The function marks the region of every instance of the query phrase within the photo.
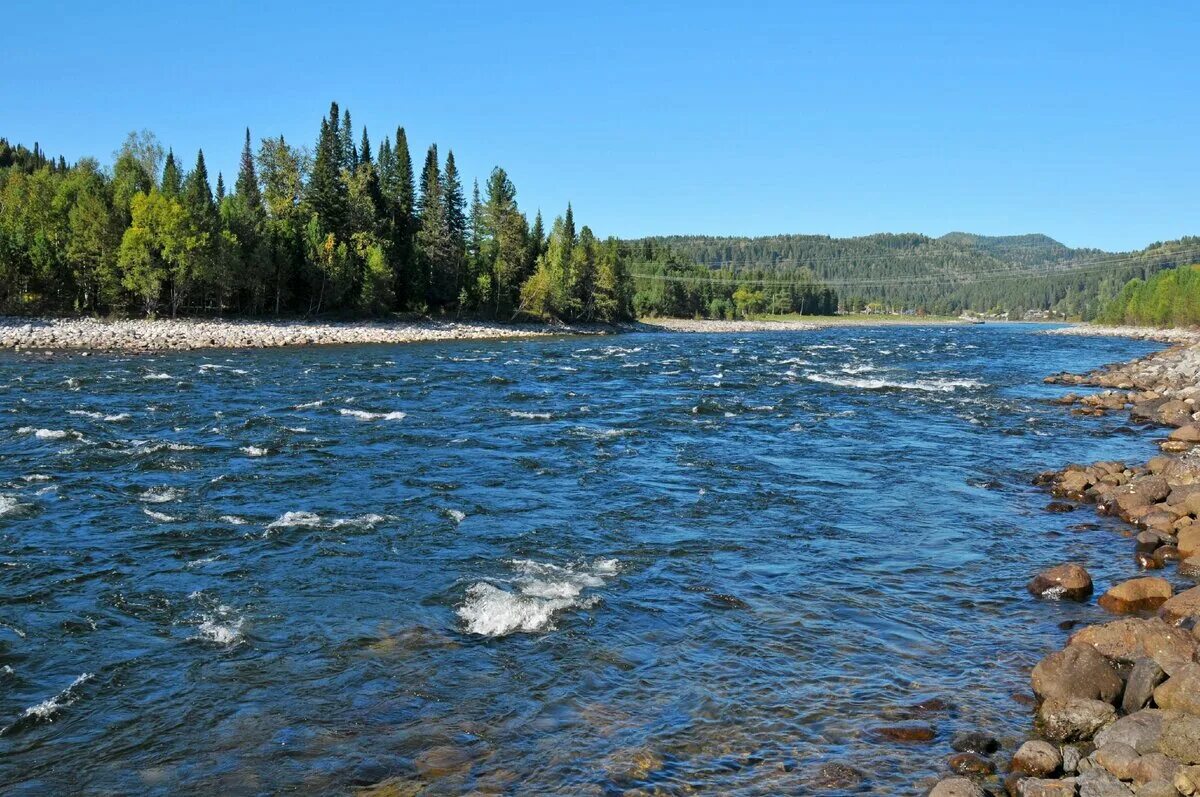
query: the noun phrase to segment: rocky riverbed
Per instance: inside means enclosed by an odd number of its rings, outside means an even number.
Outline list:
[[[146,351],[189,350],[215,348],[269,348],[293,346],[395,343],[452,340],[511,338],[564,334],[609,334],[619,329],[608,325],[551,325],[439,320],[336,322],[197,319],[169,319],[103,320],[90,318],[34,319],[0,317],[0,349]]]
[[[1002,781],[986,749],[970,750],[970,761],[951,760],[951,769],[964,776],[941,780],[930,793],[934,797],[979,797],[988,794],[1034,797],[1077,795],[1084,797],[1174,797],[1200,794],[1200,586],[1191,585],[1200,579],[1200,344],[1196,332],[1185,330],[1138,331],[1138,336],[1173,341],[1180,345],[1132,362],[1109,366],[1084,375],[1066,373],[1046,378],[1048,383],[1096,389],[1085,394],[1070,393],[1058,400],[1072,412],[1087,415],[1129,412],[1130,421],[1164,428],[1160,454],[1143,463],[1105,462],[1072,465],[1039,475],[1036,480],[1055,495],[1051,510],[1068,511],[1083,503],[1131,523],[1130,578],[1108,588],[1096,601],[1114,620],[1074,631],[1062,649],[1049,654],[1034,667],[1030,683],[1037,700],[1033,735],[1012,754]],[[1061,562],[1034,576],[1027,589],[1040,600],[1092,600],[1092,577],[1081,565]],[[1064,334],[1130,334],[1123,328],[1072,327],[1057,332]]]

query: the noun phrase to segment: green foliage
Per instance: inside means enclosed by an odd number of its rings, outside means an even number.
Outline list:
[[[1200,326],[1200,265],[1190,265],[1159,272],[1147,280],[1136,278],[1128,282],[1116,297],[1107,303],[1097,318],[1100,323],[1140,325],[1163,327]]]
[[[311,156],[279,137],[262,139],[256,154],[247,129],[232,193],[219,173],[215,197],[202,151],[190,172],[148,132],[131,133],[116,153],[111,172],[86,159],[73,166],[0,138],[0,312],[136,312],[148,314],[294,313],[381,314],[398,311],[484,313],[507,319],[521,314],[557,319],[614,320],[628,317],[633,303],[630,272],[615,240],[601,245],[585,226],[576,246],[573,234],[556,245],[552,279],[537,270],[546,250],[540,217],[532,234],[516,202],[516,189],[502,168],[493,169],[484,200],[476,183],[469,209],[453,152],[441,162],[436,145],[430,147],[417,191],[405,130],[397,127],[394,141],[384,138],[375,155],[365,129],[356,138],[349,112],[332,102]]]

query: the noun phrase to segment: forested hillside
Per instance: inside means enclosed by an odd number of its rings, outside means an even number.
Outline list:
[[[1163,327],[1200,325],[1200,265],[1191,265],[1162,271],[1147,280],[1133,279],[1103,309],[1096,320],[1108,324],[1149,325]]]
[[[1109,253],[1091,249],[1072,249],[1044,235],[992,237],[953,232],[939,239],[917,234],[882,234],[842,239],[812,235],[789,235],[762,237],[665,236],[627,241],[635,275],[657,274],[668,252],[673,260],[723,275],[734,274],[755,280],[771,279],[792,280],[792,275],[805,274],[838,293],[842,308],[854,310],[874,301],[894,308],[953,315],[965,310],[996,311],[1052,310],[1070,316],[1091,318],[1133,277],[1145,278],[1162,269],[1192,262],[1200,255],[1200,239],[1192,238],[1152,246],[1135,253]],[[654,288],[646,278],[636,279],[639,297]]]
[[[255,149],[247,129],[238,173],[231,186],[209,174],[202,150],[188,164],[149,133],[130,134],[109,168],[90,158],[73,163],[0,139],[0,311],[24,313],[242,314],[255,315],[375,314],[398,310],[484,314],[503,319],[525,316],[574,320],[617,320],[632,314],[632,285],[617,240],[600,241],[586,226],[577,231],[570,207],[546,232],[539,212],[531,225],[519,206],[513,180],[499,167],[467,194],[452,152],[429,146],[420,170],[415,172],[403,126],[373,146],[366,129],[355,130],[349,111],[332,104],[311,150],[277,137],[263,138]]]

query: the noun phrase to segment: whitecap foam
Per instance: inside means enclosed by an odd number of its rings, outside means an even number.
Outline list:
[[[179,500],[181,494],[178,490],[168,487],[155,487],[147,490],[140,494],[139,500],[148,503],[159,504]]]
[[[64,430],[57,430],[25,426],[18,429],[18,433],[27,435],[32,434],[35,438],[40,439],[53,440],[64,439],[69,437],[78,436],[77,433]]]
[[[158,373],[150,373],[143,375],[143,380],[154,381],[169,380],[173,378],[171,375],[164,372]]]
[[[398,411],[388,412],[384,413],[380,412],[372,412],[354,409],[340,408],[339,412],[341,415],[354,418],[365,421],[374,420],[401,420],[406,417],[406,413]]]
[[[811,373],[806,375],[810,381],[846,387],[852,387],[871,390],[884,389],[897,389],[933,392],[952,392],[959,388],[976,388],[985,387],[984,383],[971,379],[955,379],[933,378],[910,381],[833,376],[825,374]]]
[[[178,521],[178,518],[164,513],[154,511],[144,507],[142,512],[152,519],[158,522],[169,523]]]
[[[317,400],[315,401],[293,405],[292,409],[297,410],[301,410],[317,408],[323,406],[324,402],[323,400]]]
[[[29,508],[28,504],[23,503],[13,496],[0,494],[0,517],[16,516],[25,513]]]
[[[553,628],[553,621],[556,614],[567,609],[594,605],[596,598],[582,595],[587,590],[603,586],[608,578],[619,573],[619,562],[615,559],[599,559],[589,567],[568,565],[564,566],[516,558],[509,563],[516,575],[512,582],[515,589],[510,591],[485,581],[476,582],[467,589],[465,600],[457,611],[468,633],[496,637],[518,632],[530,633]]]
[[[547,420],[551,418],[551,413],[545,412],[511,411],[509,413],[510,417],[521,419],[536,420]]]
[[[465,513],[456,509],[447,509],[446,514],[457,524],[462,523],[467,517]]]
[[[259,457],[266,456],[270,451],[266,448],[252,446],[240,447],[240,451],[249,457]]]
[[[352,518],[338,518],[333,520],[331,524],[332,528],[348,527],[363,528],[374,528],[380,524],[385,522],[391,517],[372,513],[362,515]]]
[[[224,515],[220,517],[220,521],[234,525],[245,525],[249,522],[245,519],[235,515]]]
[[[32,721],[43,721],[52,722],[55,715],[61,710],[74,704],[79,698],[79,687],[94,678],[94,674],[85,672],[79,676],[67,687],[51,698],[26,709],[16,722],[0,731],[0,735],[5,734],[16,725]]]
[[[240,642],[243,638],[242,634],[243,618],[237,616],[229,606],[221,605],[213,613],[203,616],[197,627],[201,639],[225,646],[231,646]]]
[[[288,511],[274,521],[273,521],[266,527],[268,531],[279,528],[290,528],[299,527],[312,528],[321,525],[321,517],[315,513],[304,511]]]

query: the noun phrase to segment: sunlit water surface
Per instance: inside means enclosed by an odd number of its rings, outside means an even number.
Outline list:
[[[1063,639],[1060,621],[1097,619],[1095,607],[1037,604],[1021,588],[1037,567],[1069,558],[1088,562],[1101,586],[1126,571],[1127,543],[1092,513],[1049,514],[1030,474],[1068,461],[1146,455],[1151,431],[1120,429],[1123,418],[1080,419],[1049,403],[1043,375],[1143,354],[1155,346],[1135,341],[1044,336],[1027,326],[867,329],[736,335],[635,334],[604,338],[170,354],[158,356],[0,354],[0,789],[9,794],[343,793],[391,778],[397,793],[617,794],[631,788],[746,794],[807,793],[821,763],[846,761],[866,773],[863,792],[902,793],[937,772],[954,731],[981,728],[1011,739],[1027,727],[1029,709],[1014,699],[1039,655]],[[955,705],[935,718],[936,742],[909,746],[879,739],[871,729],[906,717],[904,707],[937,696]]]

